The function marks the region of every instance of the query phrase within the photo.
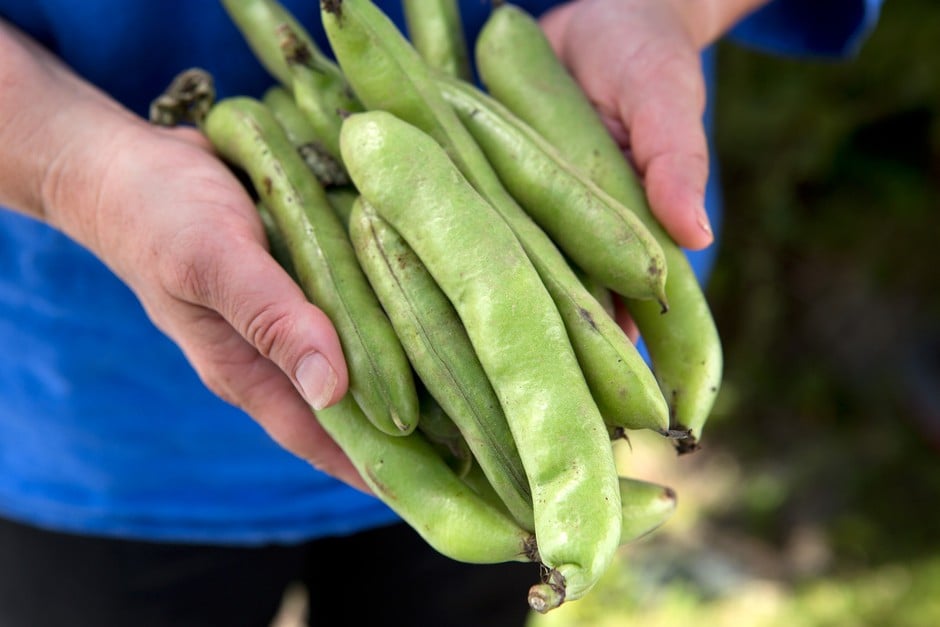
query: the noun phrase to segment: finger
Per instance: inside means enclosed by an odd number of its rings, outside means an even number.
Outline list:
[[[569,2],[549,10],[539,18],[539,23],[548,41],[561,61],[565,64],[564,42],[569,23],[576,7],[574,2]],[[619,145],[625,147],[629,140],[629,136],[618,115],[609,115],[602,110],[598,112],[602,122]],[[586,94],[589,98],[591,94]]]
[[[253,417],[275,442],[321,471],[337,478],[365,492],[371,492],[346,455],[317,421],[308,404],[295,389],[291,379],[275,364],[263,356],[232,329],[228,322],[214,312],[204,310],[191,321],[189,338],[179,344],[206,386],[224,400],[240,408]]]
[[[680,246],[700,250],[713,242],[713,235],[704,204],[709,168],[707,141],[703,121],[705,90],[698,55],[692,50],[673,49],[650,63],[636,80],[626,81],[622,89],[637,95],[631,98],[625,94],[618,98],[620,116],[628,130],[631,157],[643,180],[648,200],[654,215]]]
[[[330,320],[322,310],[310,303],[296,283],[252,236],[235,233],[227,233],[216,237],[202,237],[197,246],[182,245],[191,251],[189,257],[174,262],[173,278],[180,286],[184,299],[217,312],[262,356],[274,362],[288,377],[309,405],[315,409],[327,407],[340,399],[348,388],[348,374],[339,338]]]
[[[713,236],[704,207],[705,189],[708,176],[708,152],[704,127],[705,87],[699,54],[694,44],[670,14],[656,11],[612,11],[598,3],[590,5],[573,2],[547,13],[540,19],[543,29],[556,52],[572,73],[598,111],[607,128],[622,147],[629,150],[629,158],[641,176],[652,211],[672,237],[682,246],[693,249],[703,248],[712,242]],[[610,31],[635,32],[639,23],[649,30],[644,37],[626,41],[599,40],[591,31],[599,24]]]

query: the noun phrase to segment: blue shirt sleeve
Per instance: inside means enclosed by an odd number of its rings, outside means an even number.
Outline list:
[[[830,0],[822,3],[817,0],[774,0],[751,14],[734,27],[728,34],[729,39],[759,50],[792,56],[830,58],[846,57],[855,54],[878,20],[882,0]]]

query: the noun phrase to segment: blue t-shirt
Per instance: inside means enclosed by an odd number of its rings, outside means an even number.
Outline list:
[[[322,474],[278,447],[249,416],[217,399],[202,384],[178,348],[152,325],[132,293],[98,260],[62,234],[33,220],[0,208],[0,515],[61,531],[141,539],[244,544],[288,542],[355,531],[398,520],[382,503]],[[0,14],[61,57],[78,73],[142,116],[151,101],[182,70],[196,65],[212,73],[220,97],[239,94],[259,95],[273,82],[254,57],[218,2],[95,0],[0,0]],[[742,41],[785,53],[850,53],[877,18],[878,0],[841,0],[822,7],[807,0],[778,0],[739,25],[733,35]],[[315,0],[283,0],[285,5],[328,51]],[[461,2],[468,40],[472,42],[486,17],[489,2]],[[716,168],[709,183],[707,205],[717,229],[720,223]],[[708,275],[715,247],[690,255],[700,279]],[[517,4],[537,15],[557,2],[524,1]],[[403,23],[399,1],[379,3],[399,25]],[[708,77],[713,73],[713,55],[707,51],[702,58]]]

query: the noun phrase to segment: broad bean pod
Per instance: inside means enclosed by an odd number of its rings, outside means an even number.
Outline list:
[[[685,254],[663,229],[651,211],[641,184],[619,147],[607,131],[584,92],[558,59],[534,18],[519,8],[506,4],[494,10],[475,42],[475,56],[482,81],[492,95],[535,129],[601,188],[635,212],[662,245],[669,270],[665,288],[670,310],[663,316],[653,302],[628,299],[629,310],[649,351],[655,374],[670,408],[670,429],[689,436],[674,440],[680,453],[694,450],[714,403],[721,381],[723,363],[721,343],[707,300]]]
[[[277,85],[267,89],[261,100],[270,110],[304,160],[323,186],[327,188],[349,184],[348,176],[338,157],[329,153],[324,146],[319,134],[296,103],[291,93],[281,86]],[[337,124],[337,138],[339,125]]]
[[[585,383],[562,322],[550,296],[517,237],[491,205],[472,187],[434,138],[385,111],[372,111],[351,116],[344,121],[341,136],[342,157],[358,190],[409,244],[455,307],[504,411],[531,486],[536,536],[542,561],[552,569],[554,589],[570,598],[579,598],[592,587],[611,561],[621,536],[620,501],[613,456],[605,425]],[[347,5],[343,24],[351,22]]]
[[[305,43],[317,66],[325,73],[333,76],[335,80],[342,82],[341,72],[335,63],[322,53],[310,35],[289,11],[278,0],[221,0],[226,11],[263,67],[284,86],[290,89],[292,84],[292,77],[281,49],[278,29],[284,24]]]
[[[337,330],[349,369],[349,391],[376,426],[387,433],[401,435],[411,432],[418,423],[418,404],[413,374],[403,348],[361,269],[345,230],[329,205],[322,187],[304,163],[267,107],[259,101],[246,97],[231,97],[218,102],[208,111],[203,128],[211,143],[223,158],[246,172],[262,202],[271,213],[289,251],[299,284],[312,302],[326,313]]]
[[[442,145],[467,179],[497,210],[518,237],[551,295],[562,318],[591,392],[603,407],[605,418],[614,422],[625,420],[628,413],[622,406],[632,395],[645,393],[631,388],[636,375],[629,367],[635,346],[578,279],[568,262],[548,236],[532,220],[505,189],[480,148],[440,93],[436,76],[385,15],[369,2],[346,0],[341,3],[332,3],[322,11],[325,28],[341,67],[360,100],[367,108],[388,111],[425,131]],[[654,413],[632,416],[653,430],[664,431],[668,426],[668,417]]]
[[[457,427],[482,469],[518,523],[526,529],[534,529],[532,501],[528,480],[505,415],[468,335],[454,307],[421,260],[398,233],[360,196],[353,205],[349,223],[350,236],[360,263],[390,319],[421,382]],[[428,412],[422,412],[422,424]]]
[[[654,483],[626,477],[620,477],[620,490],[622,506],[622,527],[621,544],[625,544],[638,539],[650,533],[665,523],[674,512],[676,507],[676,492],[671,488]]]
[[[442,94],[482,149],[507,189],[526,211],[552,238],[570,259],[588,274],[621,295],[643,298],[650,294],[666,309],[664,289],[667,271],[662,249],[641,221],[627,208],[608,195],[568,162],[553,146],[499,102],[467,82],[442,76],[438,82]]]
[[[665,265],[661,248],[635,216],[564,161],[555,149],[501,105],[468,83],[443,77],[438,82],[441,92],[484,151],[509,190],[553,237],[586,275],[623,294],[639,282],[645,290],[659,291],[665,283]],[[611,397],[594,393],[607,422],[627,428],[664,430],[668,425],[668,407],[654,376],[632,343],[626,342],[619,356],[627,394]]]
[[[457,476],[461,478],[465,477],[475,463],[473,454],[466,440],[454,422],[426,389],[419,389],[419,401],[420,415],[418,430],[436,449],[442,458]]]
[[[620,542],[621,546],[635,541],[649,534],[667,522],[675,511],[677,499],[675,491],[668,487],[649,482],[627,477],[619,477],[619,487],[622,506],[621,511],[622,529]],[[482,498],[498,509],[508,512],[504,504],[478,465],[472,464],[461,479],[468,485]]]
[[[465,37],[457,0],[402,0],[403,9],[408,35],[415,48],[429,66],[448,75],[468,80],[471,76],[469,49]]]
[[[521,528],[507,515],[480,497],[451,470],[430,443],[418,431],[404,437],[394,437],[376,430],[350,396],[346,395],[336,404],[318,412],[318,419],[327,432],[345,452],[373,493],[413,528],[438,552],[454,560],[469,563],[529,562],[538,560],[536,542],[532,533]]]
[[[335,74],[321,67],[319,58],[311,49],[308,43],[288,26],[282,25],[277,31],[282,52],[292,80],[291,89],[295,103],[306,118],[316,137],[317,143],[325,152],[338,161],[340,157],[338,142],[339,131],[343,115],[362,110],[362,106],[351,92],[343,76]]]

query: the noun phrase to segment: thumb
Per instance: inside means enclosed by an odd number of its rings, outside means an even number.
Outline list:
[[[229,242],[214,253],[207,251],[204,255],[211,255],[212,273],[199,273],[196,298],[199,303],[219,313],[238,334],[262,356],[273,362],[291,381],[296,389],[311,407],[319,409],[332,405],[344,395],[348,386],[348,373],[339,338],[330,320],[322,310],[310,303],[300,288],[256,240]]]
[[[339,339],[327,315],[308,301],[301,290],[256,240],[228,237],[225,245],[212,247],[213,238],[204,238],[199,258],[189,260],[194,265],[188,270],[180,270],[187,278],[180,283],[188,304],[175,325],[175,339],[208,388],[222,398],[250,414],[278,444],[321,470],[365,492],[370,492],[345,454],[319,424],[310,408],[321,409],[338,401],[348,389],[348,375]]]

